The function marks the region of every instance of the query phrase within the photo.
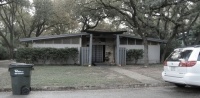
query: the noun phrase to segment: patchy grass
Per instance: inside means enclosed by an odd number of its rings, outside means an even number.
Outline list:
[[[140,83],[136,80],[132,79],[128,77],[113,71],[109,70],[110,67],[108,66],[94,67],[74,66],[34,66],[34,70],[32,71],[31,80],[31,85],[32,87],[51,86],[67,86],[71,87],[86,86],[108,86],[127,85],[129,84]],[[11,80],[9,71],[6,71],[0,74],[0,88],[11,88]]]

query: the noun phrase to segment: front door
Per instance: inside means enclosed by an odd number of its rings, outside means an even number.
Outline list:
[[[105,45],[93,45],[92,50],[92,62],[95,63],[100,63],[104,61],[104,57]]]

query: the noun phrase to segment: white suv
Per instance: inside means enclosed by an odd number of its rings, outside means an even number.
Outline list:
[[[174,50],[166,60],[164,63],[164,71],[162,73],[162,78],[167,82],[174,83],[176,86],[181,87],[185,87],[187,85],[196,86],[200,86],[200,46],[193,46],[195,47],[178,48]]]

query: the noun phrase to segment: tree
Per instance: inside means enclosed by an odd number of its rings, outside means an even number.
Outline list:
[[[193,37],[192,35],[193,38],[190,39],[193,39],[194,37],[194,41],[193,41],[192,45],[196,45],[200,44],[200,24],[198,24],[198,26],[197,24],[195,28],[194,26],[194,28],[191,32],[193,31],[193,35],[192,33]],[[198,23],[199,23],[199,22],[198,21]]]
[[[0,0],[0,6],[2,6],[13,2],[14,1],[4,0]]]
[[[82,22],[82,26],[81,31],[87,31],[87,30],[96,28],[101,21],[107,17],[107,16],[108,15],[104,14],[104,9],[96,7],[97,6],[92,4],[96,1],[88,0],[77,0],[76,2],[76,6],[74,6],[76,10],[73,11],[75,11],[73,15],[75,19],[77,19],[81,24]]]
[[[164,0],[161,2],[154,2],[150,8],[153,12],[153,19],[155,19],[156,23],[152,23],[151,25],[147,25],[151,28],[154,29],[154,30],[161,39],[163,39],[167,40],[167,42],[164,48],[164,50],[161,58],[161,62],[163,62],[165,58],[165,56],[169,49],[171,44],[173,44],[172,41],[176,38],[178,38],[178,35],[182,34],[184,36],[185,33],[183,32],[188,32],[195,23],[199,16],[199,1],[184,0],[174,1],[168,1]]]
[[[10,58],[14,58],[13,57],[14,41],[17,35],[17,32],[15,30],[15,24],[17,15],[16,13],[19,7],[24,7],[25,4],[27,4],[27,1],[23,0],[5,0],[6,4],[1,6],[0,7],[0,20],[1,26],[0,35],[3,39],[7,46],[9,50]],[[7,37],[8,35],[9,37],[9,38]]]
[[[69,5],[73,3],[74,2],[69,3],[70,1],[63,0],[59,0],[59,2],[56,2],[56,0],[34,0],[34,1],[31,7],[29,8],[32,12],[32,13],[25,11],[22,9],[18,11],[19,16],[20,16],[17,22],[18,22],[21,32],[23,32],[23,37],[28,37],[35,36],[37,37],[41,35],[42,34],[55,34],[59,35],[60,34],[65,33],[71,29],[74,29],[74,27],[77,27],[76,23],[77,22],[72,20],[70,15],[71,9]]]
[[[77,30],[76,30],[78,26],[78,22],[74,19],[72,18],[74,13],[75,13],[74,9],[75,10],[78,8],[73,9],[75,5],[75,1],[69,0],[59,0],[59,2],[55,2],[58,0],[54,0],[53,3],[53,13],[54,13],[52,18],[50,22],[52,23],[50,24],[54,24],[50,29],[52,34],[56,32],[56,34],[71,33],[76,33]]]
[[[35,36],[37,37],[41,35],[43,31],[50,27],[51,26],[49,22],[52,17],[53,13],[53,6],[52,8],[53,4],[52,1],[48,0],[34,0],[34,3],[35,13],[33,17],[34,17],[33,23],[32,27],[36,27],[34,28],[35,30]]]
[[[187,31],[183,32],[178,35],[179,39],[180,40],[181,40],[184,46],[196,45],[200,44],[199,41],[200,43],[200,24],[199,23],[200,17],[198,17],[197,22],[196,20],[195,24],[191,27],[192,28]]]

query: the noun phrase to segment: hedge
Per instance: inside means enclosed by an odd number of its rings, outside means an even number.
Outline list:
[[[76,60],[74,60],[78,57],[78,53],[79,53],[77,48],[59,48],[61,49],[55,48],[19,48],[16,53],[16,60],[17,62],[34,63],[42,62],[42,64],[46,64],[47,60],[48,61],[60,64],[66,64],[68,59],[71,57],[75,64],[76,62]]]

